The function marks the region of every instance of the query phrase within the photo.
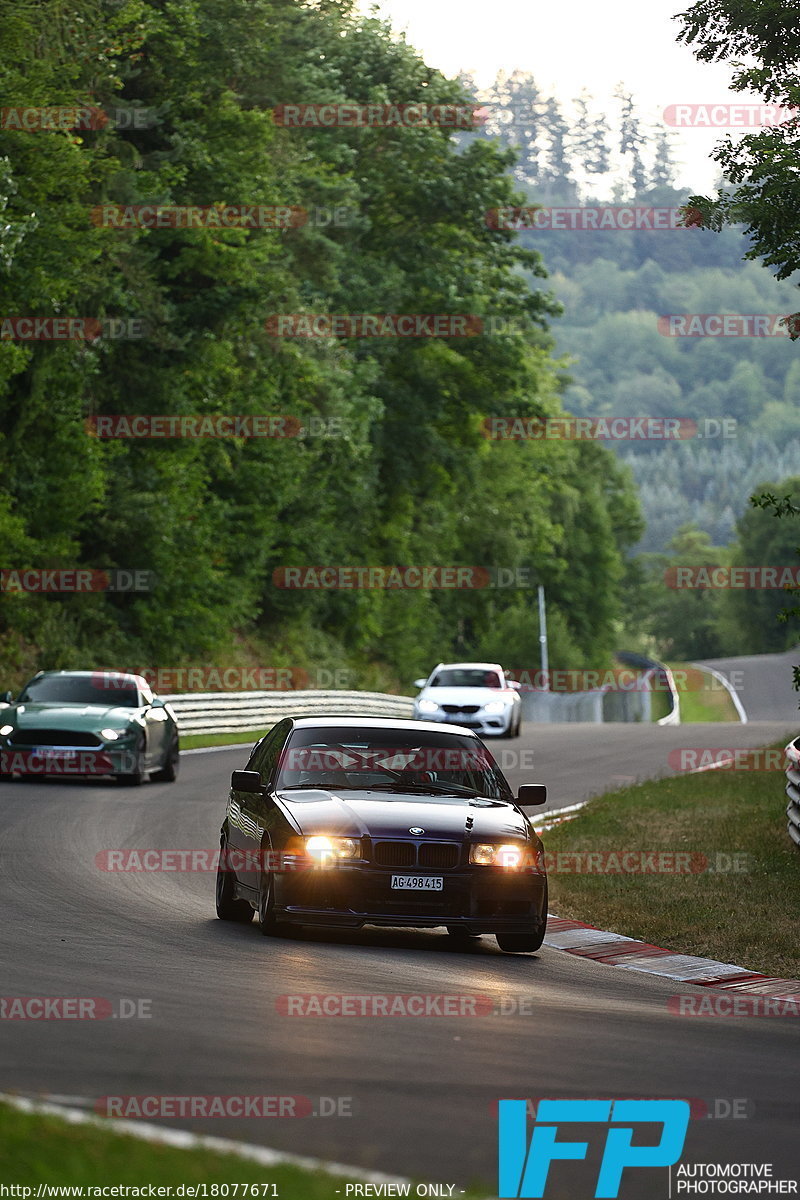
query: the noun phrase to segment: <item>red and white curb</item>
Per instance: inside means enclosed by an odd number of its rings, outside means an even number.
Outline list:
[[[601,930],[581,922],[549,915],[544,945],[606,964],[661,976],[681,982],[774,998],[800,997],[800,981],[769,976],[740,967],[706,958],[684,955],[626,936]]]

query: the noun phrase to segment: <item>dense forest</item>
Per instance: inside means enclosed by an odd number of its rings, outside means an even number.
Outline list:
[[[274,118],[279,106],[310,102],[464,104],[462,86],[436,73],[381,22],[354,14],[347,2],[74,0],[59,4],[4,3],[0,85],[16,109],[80,106],[91,114],[70,127],[29,128],[5,119],[0,130],[0,253],[5,333],[0,345],[0,525],[5,567],[132,568],[150,571],[153,587],[140,593],[41,594],[6,586],[0,593],[0,663],[5,682],[14,683],[33,668],[104,664],[132,668],[197,661],[350,664],[364,683],[404,685],[440,657],[462,653],[536,662],[535,583],[547,587],[554,663],[604,661],[619,639],[627,551],[643,531],[631,477],[607,449],[592,443],[535,444],[486,441],[480,429],[487,412],[555,416],[562,384],[548,327],[559,308],[548,292],[541,255],[484,222],[486,210],[519,202],[508,150],[483,138],[466,147],[446,126],[292,129]],[[290,590],[275,585],[283,567],[296,564],[469,565],[521,570],[522,588]],[[458,314],[506,316],[510,332],[459,337],[277,337],[275,314]],[[99,417],[134,415],[289,415],[302,437],[111,439],[96,436]],[[279,228],[102,224],[97,206],[289,206],[306,216]],[[103,335],[62,341],[19,337],[19,316],[101,321]]]

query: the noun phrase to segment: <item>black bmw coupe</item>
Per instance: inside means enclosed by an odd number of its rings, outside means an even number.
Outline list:
[[[454,939],[494,933],[502,951],[531,953],[542,945],[547,920],[547,885],[542,844],[521,806],[544,804],[547,790],[540,784],[521,785],[517,798],[481,739],[467,729],[424,722],[332,717],[328,718],[285,718],[255,745],[244,770],[234,771],[223,825],[216,889],[216,914],[223,920],[249,922],[257,910],[262,933],[275,936],[291,925],[359,928],[365,925],[445,928]]]

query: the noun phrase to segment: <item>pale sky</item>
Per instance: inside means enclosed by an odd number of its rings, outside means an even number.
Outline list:
[[[737,104],[748,98],[728,90],[732,70],[727,65],[698,63],[689,48],[675,41],[680,23],[669,18],[690,6],[689,0],[563,0],[559,3],[527,0],[392,0],[358,0],[365,14],[375,7],[423,56],[427,64],[451,76],[463,69],[475,75],[481,87],[490,82],[501,68],[509,74],[518,68],[532,73],[542,91],[568,103],[586,87],[608,112],[615,112],[613,92],[620,80],[631,91],[644,119],[653,124],[661,121],[664,108],[673,104]],[[681,165],[678,186],[706,192],[712,188],[718,167],[709,158],[712,147],[724,137],[728,130],[676,129],[675,155]]]

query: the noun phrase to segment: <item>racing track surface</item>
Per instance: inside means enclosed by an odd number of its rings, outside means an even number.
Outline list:
[[[600,964],[545,947],[537,956],[505,956],[488,936],[459,952],[441,931],[304,932],[290,939],[264,939],[256,928],[225,924],[214,918],[212,873],[113,874],[97,869],[94,856],[107,848],[216,848],[230,770],[245,761],[246,749],[184,756],[179,782],[123,791],[99,781],[11,783],[0,786],[0,893],[2,897],[2,994],[150,999],[151,1019],[0,1022],[0,1088],[91,1101],[107,1094],[352,1096],[352,1117],[174,1121],[206,1132],[431,1181],[496,1187],[496,1119],[491,1106],[501,1097],[666,1097],[746,1099],[750,1116],[742,1120],[692,1120],[683,1161],[772,1161],[776,1176],[797,1176],[797,1022],[781,1019],[682,1018],[669,1012],[667,998],[679,991],[704,995],[706,990]],[[521,741],[499,745],[533,751],[556,808],[622,779],[667,772],[666,753],[674,746],[756,745],[796,732],[791,712],[782,723],[669,729],[644,726],[526,726]],[[275,999],[283,993],[481,993],[511,1006],[521,996],[531,1011],[476,1017],[386,1018],[299,1018],[279,1015]],[[601,1138],[595,1134],[581,1191],[578,1164],[561,1165],[570,1188],[548,1187],[547,1198],[592,1196]],[[667,1197],[666,1172],[626,1171],[620,1196]],[[739,884],[731,889],[732,916],[747,899]],[[764,778],[782,806],[782,779]],[[512,783],[533,776],[511,770]],[[560,1131],[567,1141],[581,1130]]]

